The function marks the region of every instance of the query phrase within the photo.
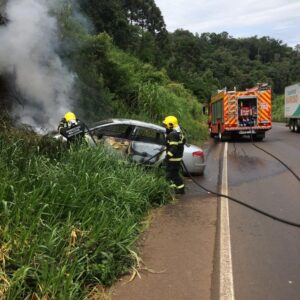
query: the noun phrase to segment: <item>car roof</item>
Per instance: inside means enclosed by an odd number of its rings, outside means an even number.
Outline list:
[[[114,124],[130,125],[135,126],[150,128],[156,130],[160,131],[164,131],[165,130],[164,127],[151,123],[141,121],[130,119],[107,119],[109,120],[104,120],[93,124],[90,129],[92,130],[105,125]]]

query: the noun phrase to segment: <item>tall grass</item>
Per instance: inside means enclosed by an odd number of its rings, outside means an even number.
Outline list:
[[[273,98],[272,109],[272,117],[273,121],[280,122],[285,122],[286,120],[284,116],[284,95],[278,95],[280,96],[276,96]]]
[[[165,203],[169,197],[168,183],[154,170],[150,171],[122,160],[115,154],[104,149],[83,147],[76,150],[65,150],[57,143],[41,153],[41,139],[30,135],[31,139],[18,136],[14,139],[6,133],[0,132],[0,167],[1,171],[0,196],[0,298],[13,299],[39,298],[48,299],[84,299],[92,286],[98,284],[109,286],[121,274],[127,271],[134,262],[132,251],[142,227],[142,221],[149,209]]]

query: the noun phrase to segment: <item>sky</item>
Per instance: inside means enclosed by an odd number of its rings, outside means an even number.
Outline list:
[[[228,32],[230,36],[235,38],[257,36],[259,37],[266,36],[280,40],[285,44],[292,47],[300,43],[300,0],[209,0],[155,0],[156,5],[160,8],[169,32],[172,32],[177,29],[185,29],[195,33],[211,32],[220,33],[224,31]]]

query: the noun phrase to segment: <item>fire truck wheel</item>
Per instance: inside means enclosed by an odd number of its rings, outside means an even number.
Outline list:
[[[265,137],[265,133],[257,133],[259,134],[255,134],[253,137],[254,140],[257,141],[262,141]]]

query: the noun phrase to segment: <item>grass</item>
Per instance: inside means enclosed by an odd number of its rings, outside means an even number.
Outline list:
[[[142,229],[143,220],[150,209],[165,204],[170,197],[168,184],[158,170],[147,170],[123,160],[117,154],[100,147],[94,148],[84,147],[68,150],[62,145],[55,141],[40,137],[26,131],[11,131],[1,128],[0,133],[0,165],[2,179],[0,183],[0,299],[86,299],[88,294],[97,288],[111,285],[115,279],[129,270],[136,260],[134,256],[135,243]]]
[[[272,120],[276,122],[285,122],[286,120],[284,116],[284,95],[278,95],[280,96],[275,96],[273,100],[272,107]]]

